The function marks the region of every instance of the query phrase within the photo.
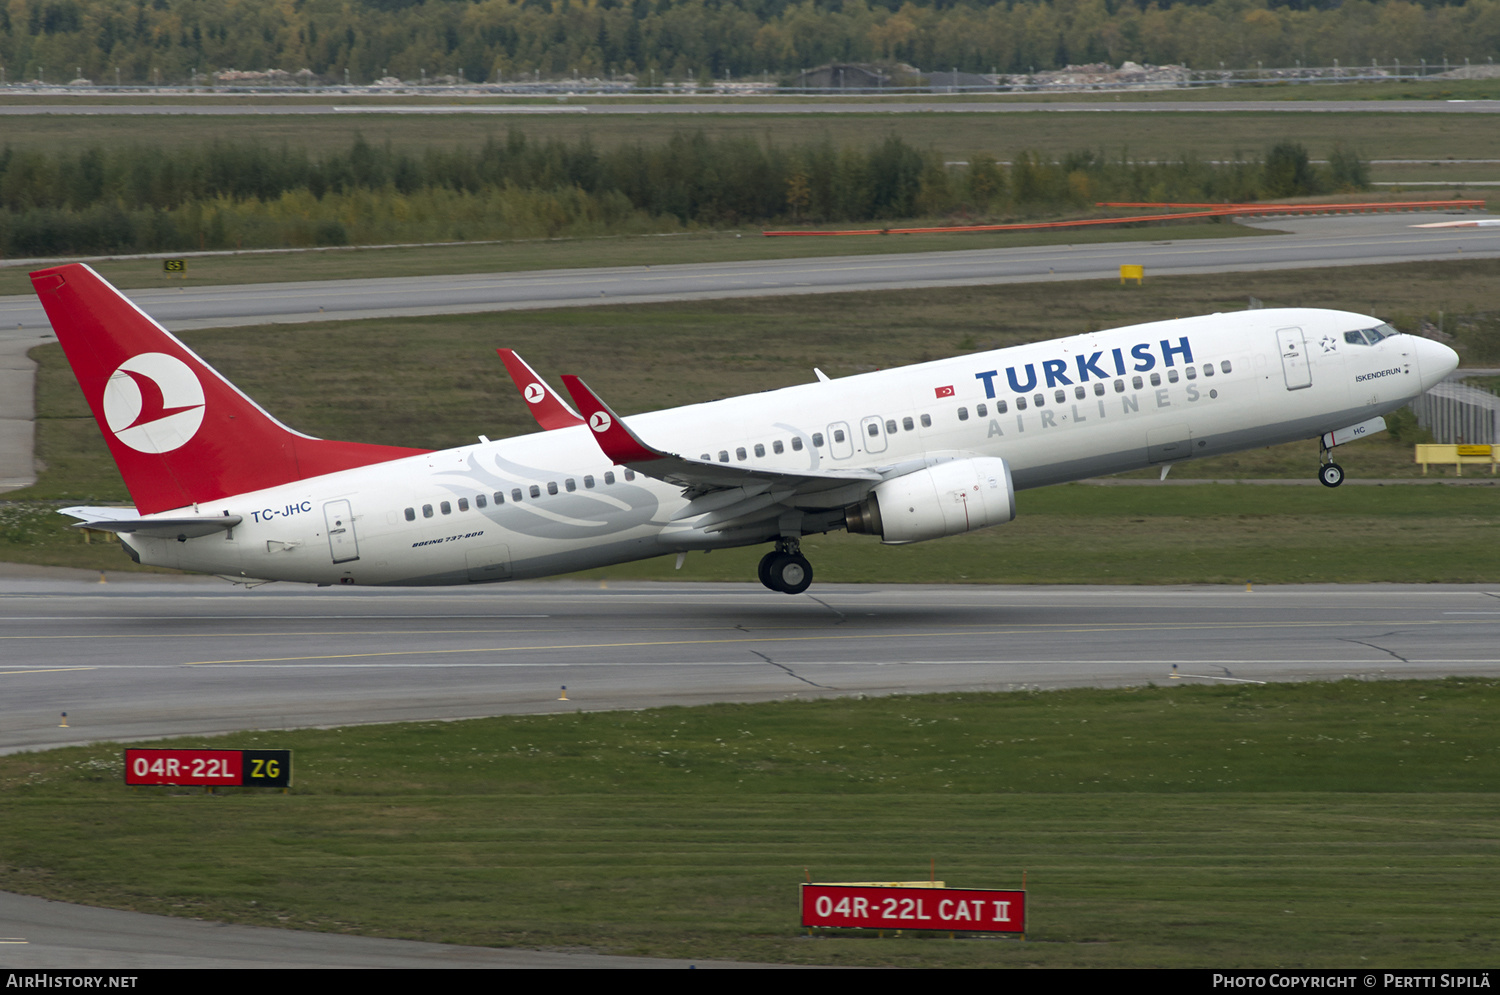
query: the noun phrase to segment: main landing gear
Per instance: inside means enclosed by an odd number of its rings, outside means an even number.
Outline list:
[[[761,559],[758,568],[758,575],[762,584],[770,590],[793,595],[805,592],[812,582],[813,572],[810,562],[800,553],[800,542],[798,538],[784,537],[777,540],[775,548]]]

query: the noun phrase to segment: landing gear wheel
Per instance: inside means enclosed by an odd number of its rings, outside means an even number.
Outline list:
[[[763,586],[773,591],[780,590],[774,584],[771,571],[773,561],[780,554],[775,549],[764,555],[759,562],[757,570],[759,579]]]
[[[1319,480],[1326,487],[1337,487],[1344,481],[1344,472],[1341,466],[1332,462],[1322,465],[1319,471]]]
[[[812,582],[813,572],[809,561],[799,553],[795,554],[776,553],[769,566],[769,572],[774,590],[793,595],[805,592]]]

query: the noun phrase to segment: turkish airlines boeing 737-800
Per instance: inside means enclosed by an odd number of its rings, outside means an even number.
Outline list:
[[[66,508],[82,527],[114,532],[137,561],[249,582],[283,580],[320,584],[435,585],[533,578],[670,553],[775,543],[760,563],[760,580],[771,590],[800,594],[811,583],[812,567],[798,550],[801,536],[844,529],[894,543],[917,542],[1007,522],[1015,515],[1014,490],[1202,457],[1319,436],[1322,481],[1336,487],[1343,475],[1328,450],[1384,428],[1382,415],[1411,401],[1457,367],[1453,350],[1358,314],[1324,310],[1259,310],[1150,323],[832,380],[621,418],[574,376],[563,378],[578,414],[511,352],[500,352],[544,432],[439,452],[313,439],[281,425],[84,264],[36,271],[31,278],[135,502],[135,508]]]

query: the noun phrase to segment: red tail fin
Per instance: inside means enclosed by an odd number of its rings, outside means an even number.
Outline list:
[[[149,514],[356,467],[421,454],[422,450],[321,440],[297,433],[275,420],[85,264],[72,264],[31,273],[34,285],[139,512]]]

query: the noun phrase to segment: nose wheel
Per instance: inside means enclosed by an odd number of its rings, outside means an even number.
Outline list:
[[[1319,480],[1326,487],[1337,487],[1344,481],[1344,469],[1336,463],[1328,462],[1321,466],[1318,473]]]
[[[805,592],[812,582],[813,572],[810,562],[800,553],[795,540],[779,540],[776,549],[766,554],[758,564],[758,576],[762,584],[770,590],[793,595]]]

